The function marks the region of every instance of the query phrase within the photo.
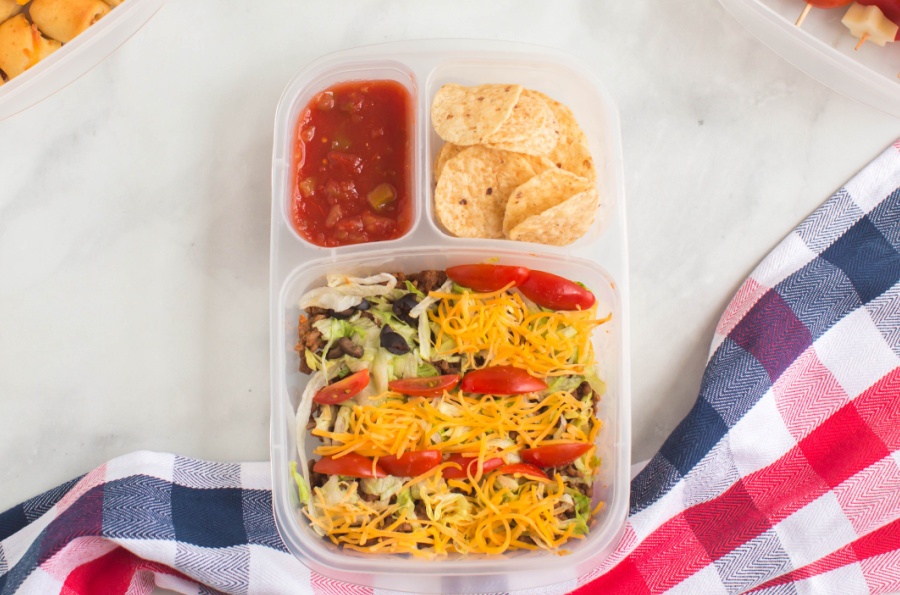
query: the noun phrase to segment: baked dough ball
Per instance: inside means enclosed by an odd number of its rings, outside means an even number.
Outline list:
[[[58,42],[44,37],[21,13],[20,14],[0,24],[0,69],[11,79],[18,75],[58,49],[62,45]]]
[[[23,6],[16,0],[0,0],[0,22],[3,22],[19,13]]]
[[[41,32],[49,37],[65,43],[70,41],[110,11],[109,5],[101,0],[32,0],[30,11],[31,18]]]

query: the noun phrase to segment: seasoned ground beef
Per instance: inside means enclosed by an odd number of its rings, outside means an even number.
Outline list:
[[[565,476],[572,477],[582,477],[583,473],[572,463],[560,469],[560,473]]]
[[[576,389],[575,396],[579,399],[591,394],[591,399],[596,413],[601,399],[601,395],[592,389],[591,385],[587,381],[583,381]]]
[[[447,281],[447,276],[445,272],[441,270],[426,270],[405,276],[405,280],[409,280],[418,290],[426,294],[439,288]]]
[[[313,327],[314,323],[325,318],[323,314],[317,314],[308,318],[304,316],[300,316],[298,326],[298,342],[295,348],[299,355],[299,371],[308,374],[313,372],[306,363],[305,350],[308,349],[314,353],[320,352],[326,343],[321,332]]]
[[[587,381],[583,381],[575,390],[575,396],[579,399],[583,398],[583,397],[588,395],[592,392],[591,385]]]

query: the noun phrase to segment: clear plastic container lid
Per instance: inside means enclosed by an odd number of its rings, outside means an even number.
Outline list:
[[[326,56],[307,66],[290,81],[279,103],[275,120],[271,254],[271,451],[276,525],[288,549],[310,568],[332,578],[367,586],[422,593],[508,591],[574,580],[591,570],[615,548],[624,529],[629,497],[630,435],[630,380],[627,255],[621,145],[618,118],[613,100],[585,66],[567,55],[550,49],[512,43],[481,41],[426,40],[364,47]],[[599,416],[604,425],[596,440],[602,467],[594,489],[594,504],[605,502],[585,540],[572,539],[563,548],[568,555],[545,551],[513,552],[498,556],[474,555],[423,560],[401,555],[365,555],[338,548],[312,531],[303,515],[288,463],[304,465],[315,445],[295,423],[297,403],[309,378],[298,371],[297,334],[300,295],[323,283],[326,273],[365,274],[396,271],[411,272],[490,260],[544,270],[586,283],[596,294],[601,312],[612,313],[612,321],[596,329],[594,344],[607,392],[601,400]],[[449,81],[465,84],[509,82],[542,91],[570,107],[587,135],[596,164],[602,206],[599,218],[585,236],[569,246],[558,247],[504,240],[452,238],[434,216],[432,163],[441,145],[430,125],[430,101],[441,85]],[[400,81],[412,94],[415,113],[413,178],[414,217],[411,231],[397,240],[328,248],[318,247],[302,239],[291,224],[292,148],[298,116],[313,96],[338,81],[386,79]]]
[[[166,0],[126,0],[61,48],[21,74],[0,86],[0,120],[7,118],[43,100],[77,79],[98,64],[141,28],[160,8]]]
[[[803,0],[720,0],[724,7],[754,35],[777,53],[800,69],[838,92],[891,115],[900,117],[900,42],[888,43],[884,48],[871,43],[864,43],[858,50],[854,49],[858,41],[841,22],[848,7],[829,9],[812,9],[799,28],[795,23],[806,5]]]

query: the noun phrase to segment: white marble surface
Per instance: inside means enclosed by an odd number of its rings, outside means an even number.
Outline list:
[[[0,510],[83,472],[108,459],[136,449],[154,449],[218,460],[262,460],[268,458],[268,248],[272,121],[279,94],[292,73],[320,54],[361,44],[424,37],[470,37],[535,42],[567,50],[587,61],[619,102],[622,120],[631,256],[634,459],[649,457],[689,408],[696,395],[714,325],[738,284],[778,240],[854,173],[900,135],[900,121],[843,98],[803,74],[758,43],[715,2],[627,2],[507,0],[300,2],[294,1],[172,0],[124,47],[71,86],[0,126]]]

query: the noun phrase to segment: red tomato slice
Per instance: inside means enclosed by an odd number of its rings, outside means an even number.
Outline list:
[[[469,372],[464,377],[460,386],[461,390],[465,392],[498,395],[508,395],[535,392],[547,389],[547,384],[542,380],[531,375],[525,370],[511,366],[494,366]]]
[[[808,3],[811,4],[817,8],[825,9],[829,9],[838,7],[843,6],[849,4],[855,0],[807,0]]]
[[[459,375],[442,375],[444,376],[430,377],[412,378],[390,381],[388,385],[390,389],[396,392],[411,396],[433,397],[442,395],[444,391],[452,390],[460,381]]]
[[[520,463],[516,464],[510,464],[499,467],[498,471],[503,474],[512,475],[516,477],[521,476],[541,481],[550,481],[550,480],[546,473],[536,466],[526,463]]]
[[[514,266],[483,264],[463,265],[446,268],[446,273],[454,282],[477,292],[491,292],[500,290],[511,282],[518,286],[528,279],[530,271],[526,268]]]
[[[468,477],[468,471],[474,476],[477,471],[477,457],[466,457],[461,454],[454,454],[447,460],[460,465],[460,469],[449,467],[442,469],[442,474],[445,479],[464,479]],[[498,457],[486,459],[483,464],[482,470],[485,474],[503,465],[503,460]]]
[[[593,445],[589,443],[581,443],[575,442],[571,443],[548,445],[524,450],[519,453],[524,462],[543,468],[564,466],[567,465],[586,453]]]
[[[348,400],[360,392],[368,385],[370,377],[368,369],[364,369],[360,371],[350,375],[339,381],[325,387],[318,391],[313,398],[314,402],[322,404],[336,404]]]
[[[379,465],[390,475],[400,477],[415,477],[423,474],[431,470],[442,462],[442,453],[438,450],[427,450],[423,451],[414,451],[405,453],[399,457],[395,456],[385,456],[379,458]]]
[[[325,455],[314,464],[313,471],[324,474],[331,475],[340,475],[361,478],[385,477],[387,474],[380,464],[375,465],[373,474],[373,460],[369,458],[359,454],[351,452],[338,458],[333,458]]]
[[[580,285],[559,276],[541,271],[532,271],[528,279],[522,284],[517,287],[524,295],[542,307],[554,310],[585,310],[593,306],[596,301],[594,294]]]

